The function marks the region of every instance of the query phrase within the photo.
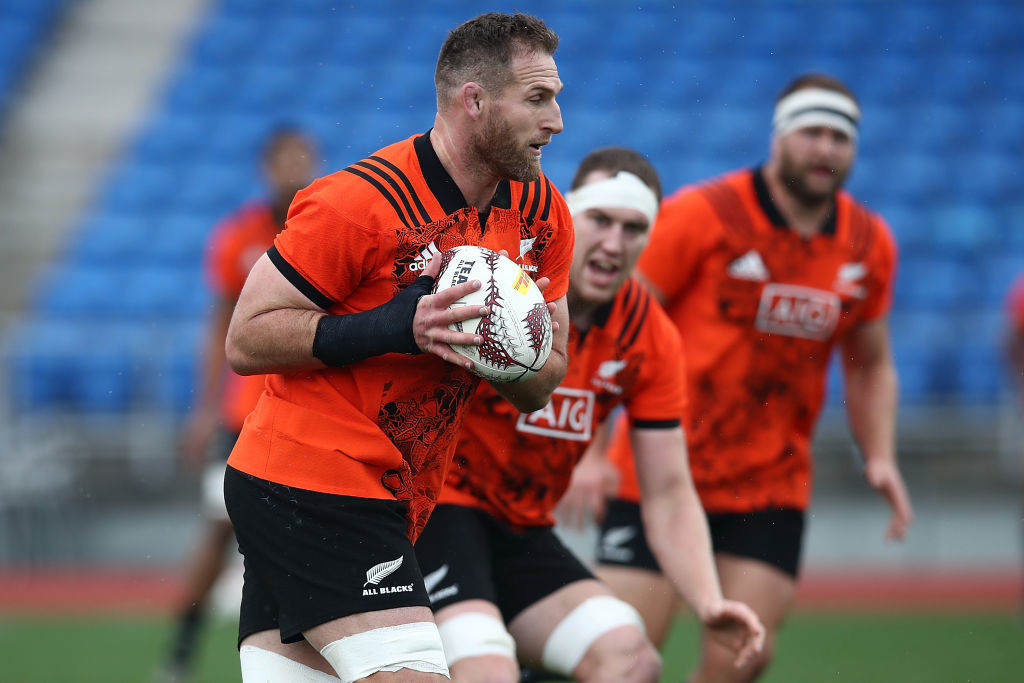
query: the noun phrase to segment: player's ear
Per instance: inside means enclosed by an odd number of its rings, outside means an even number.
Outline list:
[[[467,115],[475,121],[482,115],[484,92],[483,87],[474,82],[470,82],[463,85],[460,91],[460,102]]]

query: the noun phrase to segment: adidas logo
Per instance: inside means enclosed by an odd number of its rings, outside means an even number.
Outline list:
[[[432,240],[415,258],[409,266],[409,270],[414,271],[420,271],[425,269],[432,258],[441,252]]]
[[[769,277],[769,273],[760,255],[757,251],[752,249],[730,263],[727,270],[728,274],[737,279],[760,282],[768,281]]]

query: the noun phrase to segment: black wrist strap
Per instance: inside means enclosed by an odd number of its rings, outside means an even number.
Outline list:
[[[330,367],[342,367],[371,357],[388,353],[399,353],[414,354],[420,353],[413,334],[413,320],[419,299],[433,289],[434,277],[421,276],[386,303],[366,311],[344,315],[325,315],[319,320],[313,342],[312,355]]]

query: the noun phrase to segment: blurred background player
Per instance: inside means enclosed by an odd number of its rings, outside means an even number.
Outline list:
[[[850,428],[863,456],[865,477],[892,508],[886,538],[902,539],[912,518],[911,504],[895,457],[897,383],[886,320],[897,256],[887,224],[840,189],[855,158],[860,108],[847,86],[830,76],[810,74],[796,78],[779,96],[774,112],[770,159],[764,165],[682,190],[666,200],[638,270],[680,330],[686,355],[688,401],[686,432],[694,481],[708,515],[718,572],[725,596],[753,606],[768,631],[764,650],[741,669],[734,668],[732,654],[704,632],[701,658],[691,682],[755,680],[771,660],[774,637],[793,601],[811,484],[810,438],[823,400],[827,364],[833,347],[839,345]],[[623,477],[618,499],[611,502],[598,546],[599,576],[644,614],[656,643],[663,638],[673,610],[668,582],[653,577],[658,568],[639,533],[641,511],[625,430],[617,430],[610,453]]]
[[[1011,379],[1011,390],[1015,392],[1019,414],[1024,411],[1024,274],[1020,274],[1012,283],[1007,294],[1005,303],[1006,329],[1005,352]],[[1021,504],[1024,509],[1024,463],[1018,471],[1020,479]],[[1024,618],[1024,589],[1021,593],[1020,613]],[[1024,447],[1017,445],[1018,458],[1024,460]],[[1024,583],[1024,572],[1020,578]],[[1020,517],[1024,521],[1024,513]]]
[[[450,330],[449,324],[488,314],[487,306],[450,306],[482,284],[474,280],[430,294],[441,262],[432,255],[467,243],[507,252],[536,277],[553,319],[552,351],[541,371],[525,381],[496,385],[497,391],[524,411],[544,407],[565,373],[568,315],[565,300],[573,242],[571,218],[563,200],[541,171],[541,150],[563,126],[556,98],[562,87],[553,55],[559,38],[543,21],[529,15],[486,13],[453,28],[440,49],[434,78],[437,108],[433,129],[393,144],[310,185],[295,197],[285,229],[253,268],[235,308],[227,336],[227,357],[236,372],[269,374],[263,394],[244,425],[226,466],[225,498],[245,564],[239,635],[242,680],[309,680],[447,681],[448,669],[413,546],[439,494],[464,413],[480,379],[471,373],[472,361],[454,352],[451,345],[481,345],[482,336]]]
[[[215,306],[205,332],[198,400],[180,437],[179,452],[187,467],[205,467],[201,480],[203,528],[184,572],[184,586],[178,604],[176,628],[168,657],[160,676],[163,681],[186,680],[193,659],[197,635],[210,592],[225,566],[225,552],[233,539],[232,527],[225,508],[223,492],[224,465],[246,417],[253,408],[264,387],[263,375],[239,376],[228,368],[224,351],[226,333],[235,302],[254,263],[269,248],[284,225],[289,206],[296,192],[310,183],[315,173],[317,152],[310,139],[296,129],[282,126],[269,136],[262,152],[262,168],[267,190],[266,199],[248,203],[222,221],[212,233],[206,255],[207,278],[216,295]]]
[[[584,681],[657,681],[661,663],[634,608],[615,598],[554,535],[552,512],[592,434],[616,406],[624,405],[630,417],[645,508],[645,520],[656,553],[672,582],[734,660],[743,661],[759,648],[764,630],[748,606],[723,599],[714,568],[705,518],[690,478],[680,420],[685,394],[680,341],[671,321],[631,273],[657,213],[661,192],[658,174],[648,161],[630,148],[606,148],[590,153],[581,163],[567,197],[576,235],[569,287],[569,371],[544,410],[522,414],[485,384],[479,389],[465,422],[441,498],[416,547],[454,681],[518,681],[518,662]]]

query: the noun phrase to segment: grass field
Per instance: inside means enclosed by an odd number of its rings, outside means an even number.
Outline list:
[[[919,683],[957,682],[1007,683],[1024,680],[1024,628],[1019,620],[1008,614],[961,613],[827,613],[798,611],[787,624],[780,638],[775,664],[763,683],[880,682]],[[6,683],[42,683],[74,681],[78,683],[146,683],[162,653],[171,625],[164,619],[140,616],[6,616],[0,616],[0,679]],[[220,683],[240,680],[234,644],[235,626],[227,621],[214,621],[204,633],[195,683]],[[696,653],[696,628],[689,619],[680,619],[665,650],[665,683],[681,683]]]

